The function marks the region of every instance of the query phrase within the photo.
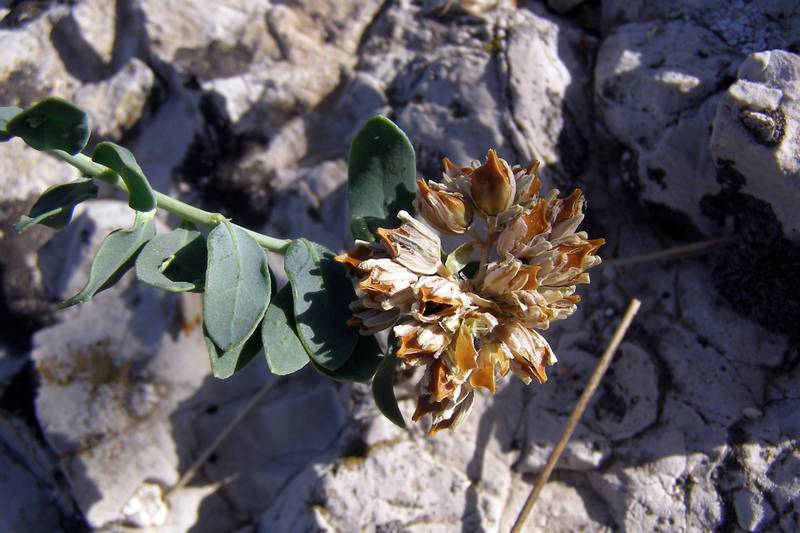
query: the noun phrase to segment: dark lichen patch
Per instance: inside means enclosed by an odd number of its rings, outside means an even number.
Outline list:
[[[667,190],[667,185],[665,181],[666,172],[663,169],[655,167],[648,167],[646,171],[649,180],[656,183],[662,190]]]
[[[203,207],[233,217],[248,227],[260,227],[267,219],[272,198],[268,176],[264,176],[258,169],[240,166],[239,162],[250,146],[259,145],[262,140],[236,135],[230,120],[223,111],[224,107],[215,95],[205,95],[200,101],[200,109],[204,119],[203,129],[194,139],[183,161],[176,171],[179,178],[201,194]]]
[[[796,296],[800,291],[800,247],[784,237],[782,225],[767,202],[739,192],[722,192],[716,195],[703,197],[701,207],[704,214],[721,225],[731,220],[737,237],[737,244],[726,247],[713,256],[713,282],[720,293],[739,314],[750,317],[769,330],[790,335],[796,339],[800,334],[796,325],[800,322],[800,300]]]
[[[612,417],[618,422],[622,421],[627,411],[628,406],[624,397],[619,394],[612,385],[607,382],[601,385],[601,392],[595,404],[594,409],[595,415],[597,419],[601,420],[608,417]]]
[[[721,186],[723,191],[728,192],[739,192],[746,184],[746,178],[735,168],[735,164],[733,161],[725,159],[720,159],[716,161],[717,168],[716,173],[717,181]]]
[[[768,146],[774,146],[780,144],[785,134],[786,120],[784,113],[780,109],[759,111],[747,109],[740,112],[740,120],[745,127],[749,130],[756,142]]]
[[[689,242],[702,239],[702,235],[686,213],[671,208],[665,205],[652,202],[644,202],[644,208],[641,213],[642,219],[652,226],[658,228],[658,231],[665,236],[677,242]]]

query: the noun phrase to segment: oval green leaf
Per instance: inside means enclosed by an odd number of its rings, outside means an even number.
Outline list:
[[[342,365],[337,369],[333,371],[327,369],[316,363],[312,362],[316,370],[331,379],[344,382],[359,382],[364,383],[368,382],[373,376],[383,360],[380,348],[374,336],[360,336],[351,357]]]
[[[241,370],[254,359],[261,349],[261,336],[256,332],[249,337],[246,341],[235,346],[226,351],[222,351],[215,344],[204,327],[204,338],[209,356],[213,377],[220,379],[226,379],[232,376],[237,372]]]
[[[4,142],[9,140],[13,136],[7,132],[7,124],[11,119],[22,111],[22,109],[17,107],[12,106],[10,107],[0,107],[0,142]]]
[[[110,233],[101,244],[96,254],[92,264],[88,281],[81,291],[61,304],[62,308],[90,300],[97,293],[113,285],[126,271],[132,267],[137,254],[145,243],[155,235],[155,211],[145,213],[137,212],[132,228],[118,229]]]
[[[151,286],[172,292],[178,292],[197,291],[202,289],[206,272],[207,254],[206,242],[202,235],[199,231],[182,228],[178,228],[168,233],[157,235],[144,246],[136,260],[136,275],[139,280]]]
[[[19,136],[30,146],[38,150],[62,150],[72,155],[79,153],[85,147],[90,135],[90,131],[88,115],[84,110],[68,101],[55,97],[50,97],[30,106],[10,119],[5,127],[8,135]]]
[[[209,335],[218,348],[225,352],[242,343],[251,336],[261,321],[269,303],[271,294],[271,286],[266,254],[256,241],[243,230],[227,221],[218,225],[209,233],[207,242],[208,254],[204,299],[204,321]]]
[[[287,284],[273,297],[265,314],[261,327],[262,343],[266,359],[271,372],[277,375],[287,375],[302,369],[309,361],[309,357],[302,343],[296,334],[292,300],[291,287]]]
[[[284,258],[284,265],[292,290],[294,314],[298,336],[312,360],[328,370],[336,370],[350,358],[359,336],[356,328],[346,325],[351,316],[349,305],[355,298],[352,282],[348,279],[344,268],[334,261],[332,252],[323,246],[301,238],[291,242]]]
[[[60,229],[67,225],[71,220],[74,208],[78,204],[88,199],[95,198],[98,190],[92,179],[86,178],[81,178],[69,183],[52,186],[45,190],[32,207],[28,215],[23,215],[13,227],[17,233],[22,233],[37,223],[55,229]]]
[[[92,160],[109,168],[120,175],[128,189],[129,201],[129,206],[138,211],[149,211],[156,208],[156,198],[149,182],[131,152],[123,147],[111,142],[100,142],[92,154]]]
[[[351,229],[354,239],[375,240],[374,232],[379,227],[395,227],[399,225],[396,215],[401,209],[413,213],[413,201],[415,197],[416,161],[413,147],[404,132],[386,117],[378,115],[368,120],[354,138],[350,150],[348,166],[348,202],[350,213]]]
[[[405,421],[397,403],[396,396],[394,390],[394,381],[395,369],[397,362],[395,351],[396,349],[394,335],[390,333],[386,355],[383,360],[374,377],[372,385],[372,390],[375,403],[384,416],[397,426],[405,429]]]

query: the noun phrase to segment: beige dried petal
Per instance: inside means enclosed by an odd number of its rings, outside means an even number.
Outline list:
[[[526,328],[517,322],[506,325],[501,325],[498,329],[498,336],[513,355],[516,366],[512,364],[512,370],[517,369],[517,373],[521,378],[529,380],[534,377],[541,383],[545,382],[547,378],[544,367],[553,364],[557,361],[547,341],[536,332]]]
[[[419,274],[433,274],[437,272],[441,264],[440,255],[440,238],[428,226],[415,219],[405,211],[400,211],[397,216],[404,223],[397,229],[378,228],[377,232],[381,238],[396,262]]]
[[[418,281],[419,276],[403,266],[387,258],[381,259],[372,259],[362,262],[358,268],[368,271],[367,277],[362,280],[357,286],[358,289],[369,294],[383,294],[390,295],[407,288]]]
[[[444,187],[432,182],[428,183],[418,178],[417,182],[419,191],[417,199],[418,210],[424,219],[432,226],[443,233],[452,235],[463,234],[471,224],[473,219],[472,208],[461,193],[447,191]]]
[[[434,324],[421,324],[413,322],[395,326],[393,330],[395,335],[399,342],[399,346],[397,350],[397,356],[411,363],[418,363],[422,360],[436,358],[449,344],[450,339],[440,327]]]
[[[489,263],[482,285],[482,290],[485,294],[492,295],[500,295],[509,292],[509,284],[519,271],[522,266],[521,262],[512,256],[508,255],[503,261]]]
[[[462,312],[470,303],[469,299],[461,289],[457,283],[438,276],[423,276],[413,287],[417,300],[412,307],[412,315],[421,322],[439,322],[445,318]]]

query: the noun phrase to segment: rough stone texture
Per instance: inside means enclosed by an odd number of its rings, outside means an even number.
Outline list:
[[[154,86],[154,73],[141,61],[135,58],[110,78],[102,82],[86,84],[76,91],[73,98],[78,105],[90,111],[90,117],[94,133],[101,138],[118,139],[139,122],[145,112],[147,100]]]
[[[793,240],[800,240],[800,216],[795,208],[800,200],[800,131],[800,56],[778,50],[751,54],[739,67],[737,82],[730,87],[721,100],[714,118],[710,149],[712,156],[718,165],[729,168],[742,175],[745,181],[741,186],[742,191],[768,202],[783,226],[785,233]]]
[[[505,2],[479,16],[465,9],[489,2],[398,1],[83,1],[72,4],[17,2],[0,7],[0,105],[26,104],[49,93],[76,99],[89,109],[97,135],[129,146],[155,186],[280,237],[305,236],[338,250],[349,245],[345,190],[347,146],[362,122],[375,113],[387,114],[407,132],[415,147],[421,176],[437,178],[444,155],[463,165],[493,147],[513,163],[542,159],[546,186],[583,187],[590,202],[586,229],[608,240],[603,257],[635,256],[709,235],[738,233],[737,245],[698,258],[597,268],[576,316],[545,332],[560,360],[546,385],[527,387],[508,379],[493,397],[480,394],[470,417],[458,431],[427,437],[424,424],[400,430],[377,414],[366,386],[341,386],[305,369],[272,388],[185,488],[164,494],[270,377],[261,357],[230,381],[213,380],[197,326],[198,298],[167,296],[135,283],[130,276],[86,305],[55,312],[52,304],[81,288],[93,253],[107,231],[131,222],[124,201],[105,199],[86,203],[62,233],[38,227],[20,238],[7,229],[45,186],[75,178],[75,171],[13,141],[0,146],[0,259],[3,291],[0,309],[0,497],[0,529],[170,531],[508,531],[631,295],[643,300],[643,308],[537,504],[529,531],[597,531],[800,530],[800,375],[796,334],[797,179],[800,113],[797,102],[800,9],[785,1],[572,2]],[[415,378],[403,374],[396,385],[401,409],[410,419]],[[280,259],[272,256],[278,280],[283,280]]]

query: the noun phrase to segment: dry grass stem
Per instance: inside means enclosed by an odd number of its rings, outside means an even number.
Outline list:
[[[266,394],[276,386],[280,381],[280,379],[274,378],[263,385],[259,391],[253,396],[249,402],[225,428],[218,436],[201,454],[184,473],[175,485],[168,489],[164,496],[166,498],[176,491],[184,487],[193,479],[197,472],[240,423],[244,421],[249,414]]]
[[[704,253],[716,247],[729,244],[735,241],[736,237],[731,236],[710,239],[655,252],[641,255],[604,260],[602,265],[606,265],[621,266],[650,261],[676,259]]]
[[[608,346],[599,361],[588,383],[571,414],[559,439],[552,451],[545,466],[541,472],[512,528],[512,533],[519,533],[531,512],[534,505],[573,433],[578,423],[610,364],[614,354],[618,348],[641,304],[639,300],[634,298],[630,302],[628,307]]]

